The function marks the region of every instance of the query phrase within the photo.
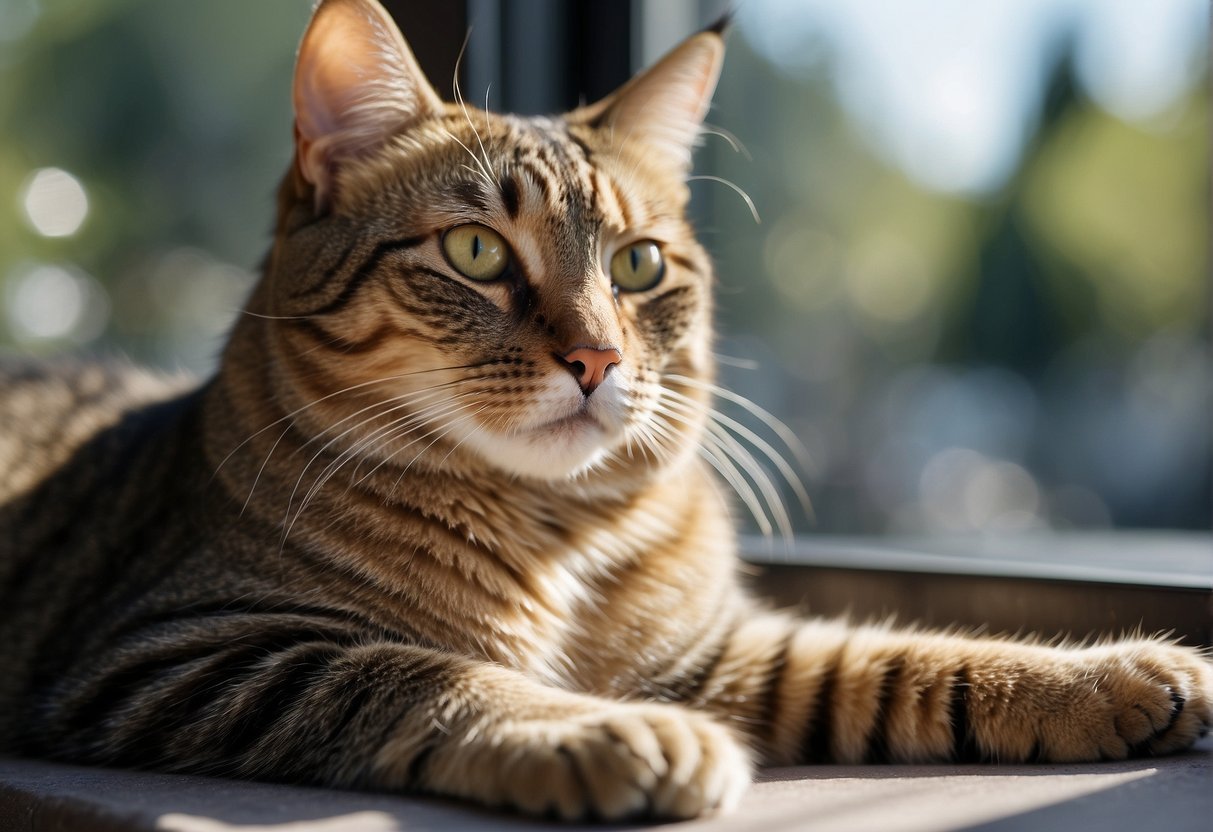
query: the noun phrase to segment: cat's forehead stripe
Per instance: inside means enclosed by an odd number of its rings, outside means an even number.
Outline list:
[[[593,161],[593,152],[587,143],[570,132],[567,124],[549,119],[525,120],[509,119],[511,129],[505,140],[513,144],[510,162],[500,176],[503,203],[512,218],[516,218],[523,207],[523,193],[533,189],[540,204],[550,213],[549,222],[567,230],[573,229],[583,234],[598,235],[603,224],[621,228],[630,228],[635,217],[623,190],[614,179]]]
[[[633,218],[628,206],[628,200],[615,179],[601,171],[596,172],[606,183],[606,188],[599,187],[600,194],[609,201],[605,207],[613,210],[618,219],[617,226],[627,230],[633,227]]]
[[[503,203],[509,216],[513,219],[517,218],[521,207],[521,197],[518,184],[513,175],[508,172],[500,177],[500,185]]]

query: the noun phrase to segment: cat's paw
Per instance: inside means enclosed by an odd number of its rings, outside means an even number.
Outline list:
[[[751,764],[745,751],[724,727],[706,716],[670,705],[611,704],[599,712],[550,721],[521,721],[505,727],[494,740],[494,748],[475,768],[489,768],[494,793],[481,796],[490,803],[510,805],[530,813],[556,815],[566,819],[617,820],[630,817],[687,818],[734,807],[751,780]],[[475,777],[478,772],[467,771],[464,776]]]
[[[1213,720],[1213,665],[1196,650],[1153,641],[1142,640],[1088,649],[1077,654],[1079,700],[1070,719],[1054,718],[1056,729],[1050,740],[1050,760],[1110,759],[1171,753],[1187,748],[1208,731]]]

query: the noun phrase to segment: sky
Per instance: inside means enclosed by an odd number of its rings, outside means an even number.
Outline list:
[[[1070,32],[1074,34],[1080,85],[1097,104],[1120,118],[1146,124],[1161,117],[1207,67],[1208,8],[1204,0],[752,0],[739,5],[739,30],[755,49],[791,74],[817,71],[827,53],[835,58],[833,80],[842,103],[866,128],[875,150],[921,184],[937,191],[978,196],[996,190],[1014,172],[1026,137],[1032,135],[1051,54]]]

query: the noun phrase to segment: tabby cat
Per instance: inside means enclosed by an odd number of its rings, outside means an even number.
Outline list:
[[[295,158],[280,188],[275,236],[261,279],[231,335],[216,376],[201,387],[113,364],[4,365],[0,442],[0,751],[62,760],[365,789],[435,793],[567,818],[688,817],[735,804],[755,765],[834,761],[1093,760],[1179,751],[1205,731],[1213,712],[1213,669],[1200,652],[1148,637],[1077,649],[805,619],[767,610],[740,589],[727,501],[698,454],[712,382],[710,264],[685,218],[691,150],[714,88],[724,49],[720,26],[696,34],[607,99],[556,118],[519,118],[443,102],[429,85],[391,19],[374,0],[322,0],[300,47],[295,78]]]

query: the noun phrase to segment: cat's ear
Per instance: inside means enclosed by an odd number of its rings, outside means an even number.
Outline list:
[[[709,107],[720,73],[724,52],[723,34],[729,19],[723,18],[719,23],[686,39],[654,65],[636,76],[607,98],[571,113],[568,118],[611,131],[612,141],[619,145],[632,142],[640,143],[647,152],[658,153],[665,163],[685,173],[690,171],[692,150]]]
[[[407,123],[438,112],[443,103],[425,77],[392,18],[376,0],[320,0],[302,41],[296,64],[293,94],[295,114],[296,156],[300,175],[314,187],[317,208],[322,208],[331,196],[334,171],[343,161],[367,153]]]

